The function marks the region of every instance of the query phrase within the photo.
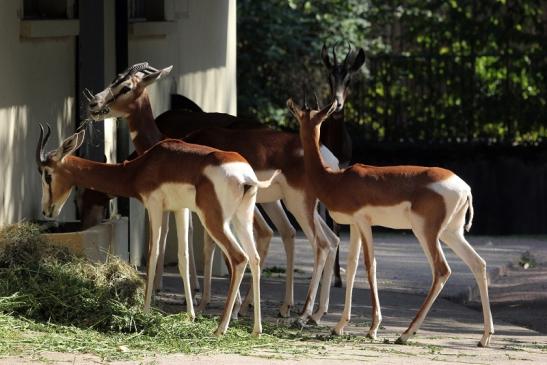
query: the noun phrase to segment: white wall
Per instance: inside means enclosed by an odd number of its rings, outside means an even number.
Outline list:
[[[41,184],[34,160],[35,149],[39,133],[38,122],[49,122],[53,128],[52,135],[48,146],[51,150],[58,145],[60,138],[65,138],[74,130],[75,50],[75,37],[48,39],[19,39],[19,8],[21,0],[3,0],[0,5],[0,69],[2,73],[0,85],[0,226],[24,219],[36,219],[41,217]],[[74,205],[68,201],[60,219],[74,218]]]
[[[213,0],[174,0],[170,3],[173,8],[171,14],[175,23],[173,31],[163,36],[129,36],[129,65],[145,61],[157,68],[163,68],[173,64],[173,69],[168,77],[150,86],[149,90],[154,117],[169,109],[169,95],[175,91],[190,98],[206,111],[237,114],[236,63],[236,0],[223,1]],[[142,264],[142,258],[146,252],[144,247],[147,240],[144,209],[138,201],[130,200],[131,221],[130,225],[131,255],[131,262],[138,265]],[[174,224],[171,224],[165,263],[172,263],[176,261],[176,240]],[[202,233],[198,220],[194,219],[195,236],[199,237],[201,242]],[[201,244],[197,243],[196,257],[201,258]],[[215,268],[215,273],[222,273],[220,269]]]

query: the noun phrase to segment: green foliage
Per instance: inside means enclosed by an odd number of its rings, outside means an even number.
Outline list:
[[[545,18],[545,2],[541,0],[412,0],[397,2],[379,0],[357,1],[318,1],[280,0],[261,2],[247,0],[238,2],[238,69],[239,109],[241,114],[251,114],[269,123],[286,126],[289,119],[285,110],[285,99],[300,95],[304,81],[324,98],[328,96],[326,72],[320,61],[320,50],[324,42],[331,45],[344,39],[364,48],[367,56],[367,69],[354,85],[346,107],[346,119],[368,141],[446,141],[459,142],[472,141],[521,143],[542,141],[547,135],[547,70]],[[346,50],[339,46],[339,54]]]

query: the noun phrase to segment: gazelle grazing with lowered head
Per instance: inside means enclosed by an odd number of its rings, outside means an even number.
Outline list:
[[[247,262],[250,262],[254,289],[257,294],[254,298],[254,334],[261,333],[260,291],[260,259],[257,252],[252,232],[252,217],[258,187],[266,187],[270,182],[260,182],[249,164],[237,153],[220,151],[209,147],[195,145],[176,140],[165,140],[158,143],[134,160],[118,164],[104,164],[72,156],[84,140],[84,131],[75,134],[65,140],[60,147],[46,154],[44,150],[47,138],[43,139],[43,127],[36,151],[37,164],[42,177],[42,207],[44,215],[51,217],[58,215],[74,185],[103,192],[114,196],[131,197],[140,200],[147,209],[151,231],[147,264],[147,275],[144,308],[148,311],[151,301],[151,293],[159,250],[159,242],[162,229],[162,213],[167,210],[175,213],[179,245],[178,250],[180,274],[183,278],[186,298],[191,298],[188,267],[188,246],[187,237],[189,210],[196,212],[209,233],[221,247],[227,257],[232,273],[227,299],[219,326],[215,333],[219,335],[225,333],[231,313]],[[194,315],[192,300],[187,300],[187,310],[193,319]],[[230,227],[231,222],[234,227],[238,242]]]
[[[308,185],[326,206],[334,220],[341,224],[350,224],[350,244],[348,256],[345,307],[341,319],[333,330],[334,334],[341,334],[350,319],[353,284],[362,243],[372,301],[372,324],[367,336],[375,338],[381,319],[381,315],[376,280],[376,268],[371,229],[375,225],[398,229],[411,229],[423,248],[432,270],[433,282],[426,299],[406,331],[398,338],[397,343],[404,343],[418,331],[430,308],[446,282],[451,272],[441,246],[440,239],[453,250],[472,271],[480,291],[484,320],[484,333],[478,345],[487,346],[494,331],[489,303],[485,262],[464,238],[464,229],[470,229],[473,213],[471,189],[465,182],[451,171],[436,167],[404,166],[379,167],[356,164],[340,171],[333,171],[326,167],[319,152],[320,128],[322,122],[337,109],[337,101],[320,110],[301,108],[290,99],[287,103],[289,109],[299,122],[301,139],[304,150],[305,169]],[[466,225],[466,214],[469,210],[470,216]]]
[[[281,316],[288,316],[290,308],[293,304],[293,268],[294,232],[278,200],[283,200],[287,208],[295,217],[312,245],[315,254],[314,269],[301,318],[302,323],[312,315],[313,306],[320,280],[322,279],[319,310],[315,313],[313,319],[318,320],[327,310],[329,289],[335,251],[339,241],[316,212],[317,199],[307,187],[303,172],[304,164],[300,140],[297,134],[281,132],[266,128],[254,128],[250,129],[238,128],[228,129],[211,127],[217,123],[224,124],[238,122],[241,118],[222,113],[168,112],[161,115],[154,121],[146,86],[170,71],[170,68],[159,70],[151,67],[146,63],[131,66],[126,72],[121,74],[103,91],[92,97],[89,106],[90,113],[96,121],[106,117],[127,117],[131,137],[137,150],[143,150],[151,143],[162,138],[161,127],[167,125],[168,137],[175,138],[184,138],[189,142],[212,147],[227,151],[236,151],[248,161],[259,177],[264,178],[270,176],[274,170],[281,170],[280,174],[268,188],[258,190],[257,203],[269,203],[265,210],[277,227],[288,227],[284,242],[287,254],[287,282],[284,301],[280,309]],[[258,251],[263,262],[267,252],[269,240],[257,240]],[[327,148],[322,148],[322,152],[333,168],[337,168],[338,161]],[[205,269],[203,303],[207,302],[209,289],[207,276],[211,272]],[[248,304],[253,297],[248,296],[244,304]]]

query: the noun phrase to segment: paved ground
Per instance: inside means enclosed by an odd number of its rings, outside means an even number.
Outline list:
[[[263,352],[260,357],[243,357],[235,355],[196,356],[176,355],[162,356],[124,364],[150,363],[159,364],[183,363],[190,364],[242,364],[288,364],[292,363],[316,365],[337,362],[350,364],[366,362],[388,364],[424,364],[444,362],[474,364],[519,364],[525,361],[542,364],[547,362],[547,238],[473,237],[468,239],[487,262],[492,274],[490,287],[496,333],[488,349],[477,348],[476,344],[482,333],[482,314],[476,308],[472,274],[447,248],[446,253],[453,273],[442,294],[433,306],[420,331],[407,347],[392,343],[406,327],[422,302],[431,280],[430,270],[418,244],[411,235],[395,235],[375,234],[381,306],[384,319],[376,341],[362,345],[335,345],[327,341],[319,353],[303,358],[283,354],[281,359],[263,358],[281,355]],[[353,318],[347,332],[354,334],[366,333],[370,316],[370,298],[361,261],[358,277],[359,281],[354,293]],[[264,321],[293,321],[277,319],[276,314],[284,289],[283,275],[262,279],[263,313]],[[296,261],[298,269],[295,291],[296,307],[300,308],[304,300],[311,268],[311,251],[306,240],[298,238],[296,250]],[[344,289],[332,288],[330,311],[319,329],[313,330],[326,335],[337,321],[343,308]],[[228,282],[226,278],[215,278],[213,285],[214,294],[210,312],[218,313],[223,305]],[[44,358],[59,363],[95,364],[99,359],[85,355],[45,354]],[[284,255],[281,244],[277,237],[272,244],[266,267],[279,266],[284,267]],[[167,273],[164,281],[166,288],[173,293],[182,293],[180,280],[175,273]],[[517,264],[526,251],[530,251],[538,266],[525,270]],[[0,364],[26,363],[20,359],[0,359]],[[183,300],[179,294],[169,294],[179,304]],[[342,244],[343,267],[347,244]],[[461,304],[462,300],[471,300],[467,306]],[[509,324],[506,320],[528,326]],[[177,310],[182,310],[183,306],[177,305]],[[250,281],[246,277],[245,286]]]

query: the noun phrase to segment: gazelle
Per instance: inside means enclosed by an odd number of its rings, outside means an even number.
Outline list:
[[[336,110],[337,101],[320,110],[301,108],[289,98],[287,105],[300,124],[300,137],[303,145],[306,174],[308,185],[329,210],[331,215],[339,224],[350,224],[350,244],[348,256],[345,307],[341,319],[333,330],[334,334],[341,334],[350,319],[353,283],[362,242],[372,301],[372,323],[367,336],[374,338],[381,320],[381,315],[376,282],[376,263],[374,255],[371,226],[377,225],[398,229],[411,229],[423,248],[432,270],[433,282],[426,299],[406,331],[398,338],[397,343],[404,343],[417,332],[431,306],[446,282],[451,272],[443,252],[439,239],[449,246],[467,265],[473,273],[480,291],[484,320],[484,333],[479,343],[480,346],[487,346],[494,331],[489,303],[485,262],[464,238],[464,228],[470,230],[473,214],[471,189],[465,182],[451,171],[436,167],[404,166],[379,167],[356,164],[340,171],[331,171],[324,163],[319,151],[320,129],[321,123]],[[469,210],[470,215],[466,225],[466,214]]]
[[[315,250],[314,269],[301,320],[305,320],[311,315],[321,273],[323,277],[319,309],[313,317],[318,319],[327,311],[329,290],[335,251],[339,241],[315,211],[317,200],[307,187],[303,173],[303,163],[302,148],[298,135],[289,133],[279,132],[266,128],[246,129],[240,128],[230,129],[212,128],[202,129],[188,136],[189,131],[195,130],[197,126],[208,127],[220,122],[237,122],[240,118],[220,113],[189,113],[179,112],[164,114],[154,121],[146,86],[168,73],[171,68],[157,70],[145,63],[132,66],[103,91],[93,96],[89,105],[90,114],[96,120],[113,117],[123,117],[127,118],[132,139],[137,149],[142,150],[163,137],[161,126],[169,126],[167,136],[173,138],[182,138],[187,137],[190,142],[209,146],[228,151],[236,151],[247,159],[259,177],[270,176],[274,170],[281,170],[280,174],[268,189],[259,189],[257,197],[259,203],[274,203],[265,206],[266,211],[277,227],[291,227],[278,201],[282,199],[288,209],[295,217]],[[289,228],[285,244],[287,255],[287,282],[284,302],[280,310],[280,315],[289,316],[289,309],[293,304],[293,268],[294,230]],[[263,263],[266,255],[269,240],[257,240],[260,257]],[[323,147],[324,158],[336,169],[339,162],[327,149]],[[207,275],[211,272],[205,269],[203,303],[207,304],[209,289]],[[327,270],[322,271],[327,260]],[[249,296],[245,303],[249,303],[251,297]]]
[[[336,157],[339,161],[340,168],[346,167],[350,164],[352,156],[352,141],[344,120],[344,107],[349,91],[350,82],[355,73],[361,68],[365,61],[365,56],[363,48],[353,49],[349,43],[349,50],[342,62],[337,62],[336,45],[332,46],[332,63],[329,57],[326,45],[322,46],[321,57],[323,62],[328,71],[328,78],[330,91],[332,96],[337,102],[337,108],[325,121],[321,126],[321,143],[327,147]],[[335,283],[335,287],[342,287],[342,282],[340,273],[339,256],[339,247],[336,254],[334,271]],[[334,232],[338,235],[339,231],[339,227],[335,222],[334,227]]]
[[[183,278],[186,298],[191,298],[188,267],[188,230],[189,210],[196,212],[209,233],[221,247],[227,258],[232,272],[229,291],[221,320],[215,334],[220,335],[225,333],[247,262],[249,261],[253,279],[253,287],[257,294],[254,298],[254,334],[261,334],[260,289],[260,261],[252,233],[252,217],[258,187],[266,187],[271,181],[260,182],[249,164],[238,153],[221,151],[208,147],[195,145],[176,140],[163,140],[134,160],[118,164],[100,163],[72,156],[84,141],[84,130],[65,139],[60,147],[46,154],[44,150],[49,132],[44,139],[42,126],[36,152],[36,161],[42,177],[42,208],[44,216],[53,217],[58,216],[74,185],[103,192],[115,196],[130,197],[141,200],[148,212],[151,233],[148,255],[144,310],[150,309],[152,287],[159,250],[163,211],[167,210],[175,213],[179,245],[178,250],[180,274]],[[187,310],[193,319],[194,313],[192,300],[187,300]],[[232,223],[243,250],[230,229]]]

